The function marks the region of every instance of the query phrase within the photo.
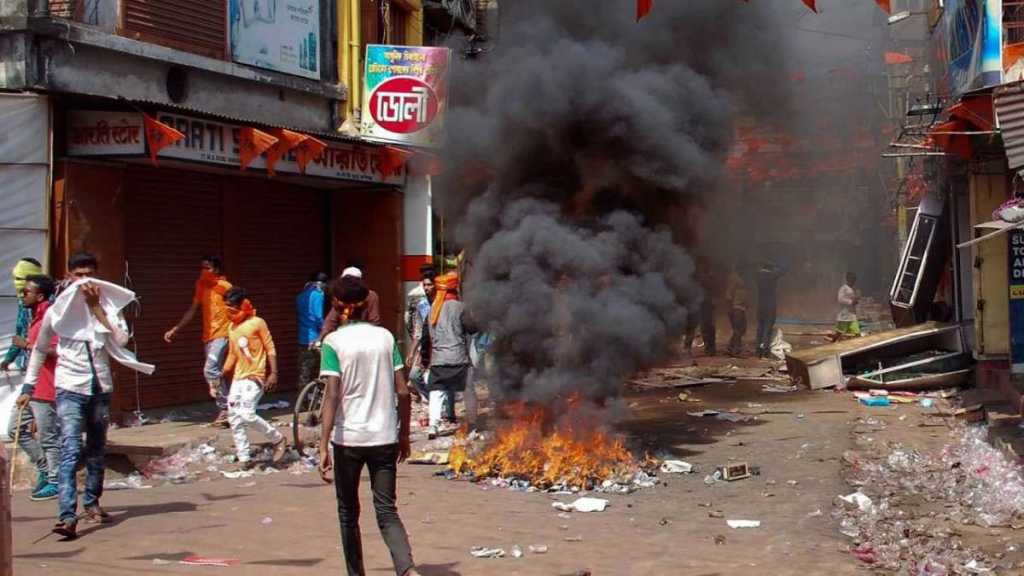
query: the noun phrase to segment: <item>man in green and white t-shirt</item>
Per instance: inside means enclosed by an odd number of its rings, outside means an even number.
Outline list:
[[[358,488],[363,465],[368,466],[377,520],[399,576],[417,576],[405,528],[397,512],[396,499],[397,464],[408,457],[410,449],[409,437],[411,398],[403,373],[402,356],[395,339],[389,331],[366,322],[368,290],[360,278],[344,277],[334,283],[332,304],[343,320],[340,327],[325,338],[322,345],[320,377],[327,381],[322,418],[322,431],[320,449],[320,473],[325,482],[331,482],[330,474],[333,469],[342,541],[348,574],[352,576],[364,575],[360,532]]]

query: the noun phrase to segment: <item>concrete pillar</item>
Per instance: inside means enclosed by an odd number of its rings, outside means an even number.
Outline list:
[[[431,262],[433,249],[431,183],[430,176],[414,176],[410,175],[404,190],[402,271],[403,291],[405,295],[415,287],[419,280],[419,269],[421,265]]]

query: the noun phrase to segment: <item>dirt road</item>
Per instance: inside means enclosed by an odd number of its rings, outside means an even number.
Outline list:
[[[687,389],[699,402],[679,402],[677,389],[629,395],[632,417],[620,425],[621,431],[653,452],[666,451],[697,466],[697,474],[660,476],[660,485],[628,495],[607,495],[612,504],[606,511],[560,517],[550,502],[572,497],[520,492],[435,477],[438,467],[405,465],[400,468],[401,513],[411,537],[417,562],[425,575],[557,575],[589,570],[593,575],[708,574],[863,574],[861,563],[844,550],[850,539],[840,534],[830,514],[835,496],[851,492],[840,475],[842,454],[851,447],[856,418],[868,414],[887,419],[891,436],[904,426],[919,442],[941,447],[942,435],[917,429],[921,407],[914,405],[888,409],[859,407],[847,394],[803,391],[779,394],[763,393],[759,381]],[[16,574],[295,574],[343,572],[333,492],[311,472],[299,475],[284,472],[266,476],[107,492],[102,503],[116,516],[113,525],[83,528],[80,540],[64,543],[46,536],[53,521],[55,503],[30,503],[22,492],[14,497]],[[363,523],[368,573],[391,573],[391,562],[375,528],[368,490],[365,485]],[[705,483],[704,478],[716,466],[742,460],[760,468],[760,476],[734,482]],[[242,564],[231,569],[180,565],[175,562],[190,555],[238,558]],[[526,552],[522,558],[476,559],[468,552],[473,546],[500,547],[510,553],[516,544]],[[732,410],[757,414],[750,422],[730,422],[686,413],[705,409]],[[728,519],[758,520],[759,528],[730,529]],[[529,545],[547,545],[546,554],[530,554]]]

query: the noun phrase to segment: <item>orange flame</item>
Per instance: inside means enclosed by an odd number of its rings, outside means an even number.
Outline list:
[[[554,424],[548,411],[540,407],[517,404],[506,407],[511,419],[499,427],[493,440],[478,453],[471,455],[464,430],[460,431],[450,455],[449,464],[452,470],[461,474],[470,474],[478,478],[494,477],[523,479],[540,488],[562,485],[582,489],[592,489],[605,480],[626,479],[641,468],[620,439],[612,437],[601,428],[595,420],[584,415],[577,399],[569,401],[569,412]]]

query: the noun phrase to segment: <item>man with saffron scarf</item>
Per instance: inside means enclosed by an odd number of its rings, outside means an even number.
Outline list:
[[[32,317],[31,310],[23,304],[22,293],[25,287],[26,278],[31,275],[41,275],[42,271],[40,263],[32,258],[21,258],[11,271],[17,296],[17,313],[15,331],[11,344],[0,364],[0,371],[7,371],[12,364],[20,370],[25,370],[28,358],[28,349],[27,336]]]
[[[379,296],[374,290],[369,290],[369,295],[367,299],[365,317],[365,321],[375,325],[380,326],[381,322]],[[337,309],[332,307],[324,320],[318,341],[322,342],[326,336],[337,330],[340,326],[344,324]],[[339,279],[352,278],[364,280],[362,270],[354,266],[349,266],[342,271]]]
[[[455,422],[455,393],[465,391],[471,361],[469,355],[469,334],[465,322],[465,305],[458,299],[459,277],[457,273],[448,273],[435,279],[436,292],[428,323],[431,345],[429,374],[426,385],[429,396],[429,422],[428,437],[436,437],[441,430],[443,418],[451,427]]]
[[[227,394],[223,372],[223,367],[228,349],[227,336],[229,323],[223,297],[232,286],[223,276],[223,264],[220,258],[215,256],[203,256],[201,260],[201,269],[200,276],[196,283],[192,304],[184,314],[178,324],[165,333],[164,339],[168,344],[172,343],[177,333],[191,322],[197,310],[201,310],[202,318],[202,337],[205,352],[204,377],[208,385],[211,397],[215,399],[219,412],[213,424],[222,428],[227,426]]]
[[[230,321],[228,332],[229,349],[224,370],[233,374],[228,399],[228,420],[233,436],[240,469],[245,470],[252,468],[249,442],[247,434],[248,427],[254,427],[270,439],[274,446],[273,459],[275,465],[283,457],[286,446],[285,438],[277,429],[257,414],[257,406],[264,392],[274,391],[278,382],[276,348],[266,323],[256,312],[244,289],[233,287],[223,296]]]

